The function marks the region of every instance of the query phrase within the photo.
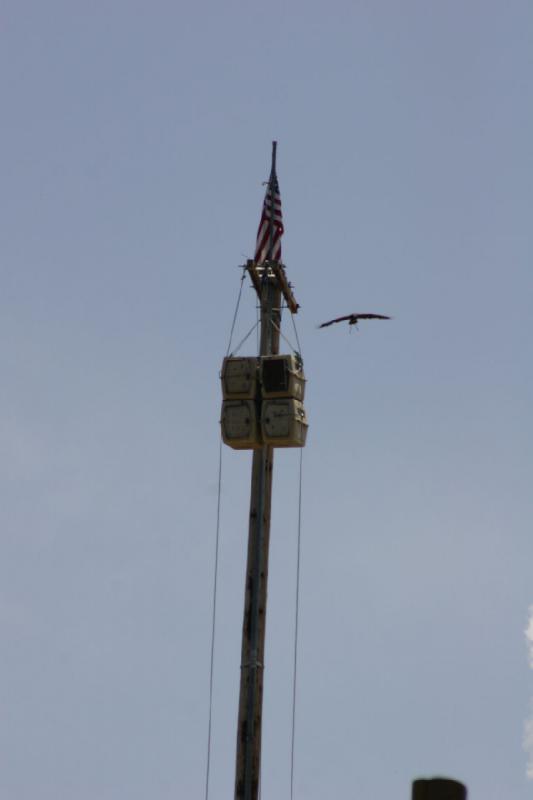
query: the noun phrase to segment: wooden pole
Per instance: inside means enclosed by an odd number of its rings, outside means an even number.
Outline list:
[[[266,624],[267,591],[273,460],[273,446],[264,445],[261,449],[254,451],[252,465],[251,494],[249,521],[249,531],[241,657],[241,668],[236,761],[235,800],[257,800],[259,791],[261,751],[264,651]],[[274,182],[276,178],[276,153],[277,143],[273,141],[271,171],[269,183],[270,193],[270,225],[267,261],[261,265],[260,302],[261,313],[260,356],[279,354],[279,334],[281,323],[281,291],[279,283],[269,263],[272,258],[274,234]]]
[[[264,653],[266,622],[267,591],[273,459],[273,448],[266,445],[253,453],[248,548],[242,642],[241,669],[237,741],[235,795],[235,800],[257,800],[260,774]],[[261,328],[260,355],[276,355],[279,351],[279,331],[281,320],[281,293],[278,283],[265,264],[261,295]]]

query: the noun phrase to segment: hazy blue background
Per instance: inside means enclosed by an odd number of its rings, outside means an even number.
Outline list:
[[[0,441],[1,452],[0,613],[0,795],[7,800],[163,800],[204,797],[220,399],[218,377],[239,286],[239,264],[252,255],[274,137],[279,140],[279,176],[286,228],[282,252],[301,307],[297,320],[309,384],[306,403],[311,425],[304,461],[301,604],[295,779],[295,798],[408,799],[412,778],[440,773],[466,781],[472,800],[530,799],[524,738],[533,692],[525,631],[533,598],[531,317],[533,282],[533,6],[529,0],[380,0],[317,2],[88,2],[4,0],[0,13],[1,146]],[[289,797],[290,737],[298,451],[276,454],[264,728],[263,797]],[[210,800],[232,797],[249,485],[250,455],[225,449]],[[392,314],[395,321],[316,331],[316,323],[352,310]],[[254,293],[246,287],[236,334],[242,337],[256,317]],[[530,774],[533,779],[533,725],[530,721]]]

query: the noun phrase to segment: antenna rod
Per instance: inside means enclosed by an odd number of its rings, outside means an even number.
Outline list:
[[[274,216],[275,212],[274,205],[274,188],[276,180],[276,163],[277,141],[272,141],[272,159],[271,172],[269,182],[270,215],[269,230],[269,245],[267,259],[268,261],[272,260],[272,256],[274,237]]]

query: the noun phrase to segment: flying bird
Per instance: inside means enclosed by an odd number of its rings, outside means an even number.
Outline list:
[[[349,326],[355,325],[356,327],[359,320],[368,319],[373,319],[388,320],[392,317],[378,314],[366,313],[352,313],[323,323],[317,327],[323,328],[342,321],[348,321]]]

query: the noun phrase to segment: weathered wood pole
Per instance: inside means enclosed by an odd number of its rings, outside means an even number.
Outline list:
[[[265,445],[253,453],[248,547],[242,641],[241,670],[237,741],[235,792],[235,800],[257,800],[260,774],[264,654],[266,619],[269,546],[273,459],[273,447]],[[260,355],[274,355],[279,353],[279,330],[281,322],[281,293],[275,277],[269,273],[268,262],[264,266],[261,295],[261,326]]]

